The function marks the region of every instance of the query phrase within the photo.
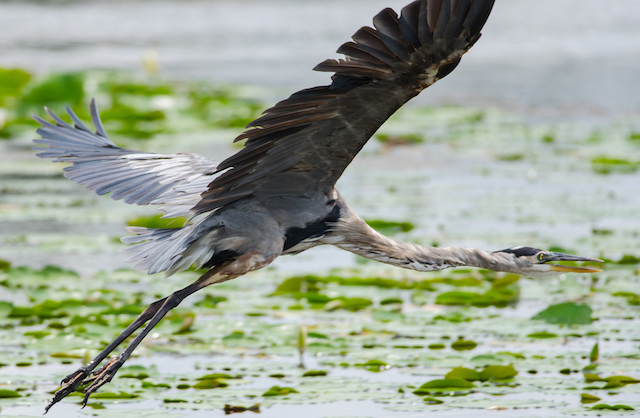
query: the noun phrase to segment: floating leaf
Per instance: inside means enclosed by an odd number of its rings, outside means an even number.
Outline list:
[[[389,365],[381,360],[371,359],[372,360],[368,360],[366,363],[360,364],[355,364],[355,366],[362,367],[363,367],[368,370],[374,372],[378,372],[386,370],[389,368]]]
[[[605,377],[603,380],[607,382],[616,382],[622,384],[633,384],[640,383],[640,380],[637,379],[632,377],[620,375],[612,375],[614,376]]]
[[[304,277],[293,277],[285,280],[277,287],[273,294],[276,295],[298,293],[302,292],[302,288],[304,283]]]
[[[583,373],[585,379],[587,383],[598,381],[604,381],[606,380],[602,378],[596,374],[592,373]]]
[[[80,73],[65,73],[63,74],[53,74],[32,87],[21,96],[20,100],[23,104],[32,106],[36,108],[41,106],[62,103],[79,107],[84,99],[84,82],[85,76]]]
[[[327,374],[327,372],[322,370],[309,370],[303,374],[303,377],[309,377],[326,376]]]
[[[187,334],[193,332],[192,328],[194,324],[195,320],[195,314],[194,314],[190,312],[186,314],[184,318],[185,318],[183,322],[178,330],[174,332],[174,335],[178,335]]]
[[[228,374],[224,373],[214,373],[212,374],[208,374],[197,379],[198,380],[204,380],[223,379],[233,379],[234,377]]]
[[[289,387],[286,387],[272,386],[269,390],[262,394],[262,396],[266,397],[277,396],[282,396],[287,395],[293,393],[299,393],[298,391],[293,388]]]
[[[193,304],[196,306],[201,307],[212,308],[216,308],[219,303],[227,300],[227,298],[223,296],[216,296],[208,294],[203,298],[203,299]]]
[[[250,411],[257,413],[261,412],[260,411],[260,404],[255,404],[249,407],[238,406],[234,406],[227,404],[225,404],[224,409],[226,415],[243,412]]]
[[[496,380],[509,379],[515,377],[518,373],[513,366],[509,365],[510,366],[496,365],[491,365],[483,369],[480,373],[480,380],[484,381],[491,380]]]
[[[533,320],[542,320],[548,323],[553,324],[575,325],[580,324],[589,324],[594,320],[591,318],[592,310],[587,304],[577,304],[573,302],[567,302],[563,303],[552,305],[532,317]]]
[[[12,390],[4,389],[0,389],[0,398],[12,398],[23,397],[17,392]]]
[[[627,264],[639,264],[640,262],[640,257],[632,256],[634,255],[624,254],[621,258],[617,263],[622,265]]]
[[[591,403],[599,401],[601,398],[598,397],[587,393],[582,393],[581,396],[581,402],[584,403]]]
[[[520,280],[520,276],[515,274],[508,274],[503,277],[496,279],[492,282],[492,287],[496,288],[501,287],[508,286],[516,283]]]
[[[596,363],[594,362],[598,361],[599,356],[599,352],[598,343],[595,343],[590,353],[589,358],[591,363]]]
[[[527,335],[527,337],[531,338],[546,339],[550,338],[554,338],[558,337],[557,334],[546,332],[538,332],[536,333],[532,333]]]
[[[195,389],[204,389],[223,388],[228,386],[229,385],[225,382],[219,379],[202,379],[197,383],[193,385],[194,390]]]
[[[463,379],[469,381],[473,381],[480,380],[480,373],[472,369],[461,367],[456,367],[446,374],[445,377],[447,379],[454,378],[458,378]]]
[[[623,405],[621,404],[610,406],[612,405],[604,404],[598,404],[593,406],[591,409],[594,410],[633,410],[635,409],[627,405]]]
[[[423,401],[427,404],[432,405],[436,405],[444,403],[445,402],[441,400],[436,398],[427,396],[428,397],[423,398]]]
[[[132,378],[136,379],[143,380],[149,377],[149,371],[146,367],[138,365],[134,365],[132,366],[124,367],[120,369],[120,371],[117,376],[121,378]]]
[[[474,292],[467,292],[453,291],[443,293],[437,296],[436,301],[437,304],[448,305],[469,305],[475,299],[479,297],[479,294]]]
[[[477,343],[473,341],[469,340],[460,339],[452,343],[451,348],[457,351],[463,351],[470,350],[474,349],[477,345]]]
[[[437,379],[427,382],[421,386],[416,390],[413,393],[419,396],[429,395],[434,389],[469,389],[477,387],[472,383],[466,380],[459,378],[448,378],[446,379]]]
[[[23,334],[26,336],[31,336],[37,339],[40,339],[47,336],[51,334],[50,332],[46,331],[30,331]]]
[[[19,96],[24,86],[28,83],[31,78],[31,74],[25,71],[18,69],[6,69],[0,68],[0,107],[3,107],[5,102],[5,98],[9,96],[15,97]]]
[[[175,228],[179,228],[183,227],[187,220],[187,218],[163,218],[161,214],[156,215],[139,217],[128,220],[127,223],[128,226],[134,226],[141,227],[158,229]]]
[[[372,228],[378,231],[386,234],[390,234],[402,232],[408,232],[414,229],[414,225],[409,222],[400,222],[381,220],[378,219],[374,220],[370,219],[364,221]]]

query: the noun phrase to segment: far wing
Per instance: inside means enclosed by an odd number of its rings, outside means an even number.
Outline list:
[[[66,108],[75,126],[66,123],[47,109],[55,124],[50,123],[33,114],[33,116],[42,126],[37,132],[42,138],[33,141],[48,147],[34,147],[40,158],[52,158],[54,162],[67,162],[73,164],[63,169],[67,178],[101,195],[111,193],[110,197],[115,200],[123,199],[127,203],[142,205],[152,204],[163,205],[160,209],[165,212],[164,217],[176,217],[190,214],[191,209],[200,201],[200,194],[207,189],[207,185],[213,180],[217,164],[202,156],[188,153],[170,154],[158,154],[124,149],[116,146],[108,137],[101,123],[95,101],[91,101],[92,121],[96,129],[95,133],[85,126],[71,110]]]
[[[266,199],[287,195],[310,196],[319,190],[328,193],[347,166],[376,130],[401,106],[424,89],[450,73],[480,36],[480,32],[493,6],[494,0],[418,0],[403,8],[400,17],[392,9],[385,9],[372,20],[375,28],[363,27],[352,36],[354,42],[346,42],[338,50],[346,59],[323,61],[314,70],[334,72],[332,84],[300,91],[266,111],[263,116],[250,123],[247,130],[235,140],[246,140],[244,149],[221,163],[216,169],[224,172],[211,183],[194,210],[198,213],[212,210],[248,196]]]

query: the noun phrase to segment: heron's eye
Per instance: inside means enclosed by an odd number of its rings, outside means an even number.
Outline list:
[[[546,255],[547,254],[542,253],[541,252],[538,256],[539,261],[543,261],[545,259]]]

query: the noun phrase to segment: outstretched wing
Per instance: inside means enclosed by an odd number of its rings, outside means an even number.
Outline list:
[[[46,109],[49,114],[54,120],[55,125],[33,114],[33,118],[43,126],[36,131],[42,138],[33,141],[48,147],[35,147],[39,157],[52,158],[54,162],[67,162],[73,164],[64,168],[65,177],[101,195],[111,193],[110,197],[115,200],[123,199],[127,203],[142,205],[152,204],[163,205],[160,209],[165,212],[165,217],[175,217],[190,214],[191,209],[201,200],[200,194],[205,190],[216,174],[216,164],[203,156],[188,153],[172,154],[158,154],[124,149],[116,146],[108,137],[102,125],[95,101],[92,100],[90,109],[92,121],[96,129],[95,133],[85,126],[68,107],[67,111],[75,126],[65,122],[52,112]]]
[[[332,84],[300,91],[264,112],[263,116],[249,124],[248,129],[235,140],[247,140],[243,149],[218,165],[217,169],[224,172],[211,183],[194,210],[198,213],[206,212],[251,195],[265,198],[288,195],[307,196],[320,190],[328,193],[347,166],[376,130],[401,106],[424,89],[450,73],[459,62],[462,55],[476,42],[495,0],[418,0],[403,8],[400,17],[392,9],[385,9],[372,20],[375,28],[363,27],[352,36],[354,42],[346,42],[338,50],[346,59],[323,61],[314,70],[334,72]]]

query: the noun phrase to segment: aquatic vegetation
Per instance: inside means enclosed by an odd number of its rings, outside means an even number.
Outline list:
[[[88,119],[86,101],[96,96],[101,108],[101,116],[107,130],[112,135],[131,140],[147,140],[157,135],[179,131],[183,133],[189,130],[200,130],[208,127],[240,129],[258,116],[265,106],[259,101],[241,97],[230,87],[214,87],[197,83],[166,82],[151,78],[116,72],[78,72],[53,74],[43,77],[35,76],[21,69],[0,69],[0,107],[5,115],[0,121],[0,138],[9,138],[17,136],[38,126],[30,117],[31,113],[42,114],[45,105],[58,114],[64,114],[64,106],[69,105],[82,118]]]
[[[542,320],[550,324],[563,324],[567,325],[584,324],[589,324],[593,322],[593,318],[591,316],[592,310],[587,304],[577,304],[573,302],[563,302],[565,303],[555,304],[550,306],[532,317],[533,320]]]
[[[193,411],[259,411],[279,405],[355,401],[368,405],[380,416],[405,412],[424,414],[453,408],[471,413],[481,408],[520,408],[552,415],[631,414],[640,407],[638,311],[640,307],[637,208],[635,195],[623,189],[610,190],[611,178],[598,172],[627,175],[637,169],[637,120],[601,126],[530,122],[497,111],[450,107],[414,107],[399,112],[382,128],[382,142],[406,145],[393,148],[395,164],[378,165],[390,147],[373,140],[360,167],[356,162],[340,187],[343,193],[358,196],[371,225],[385,234],[402,233],[412,242],[481,242],[484,248],[502,248],[516,237],[560,252],[593,254],[607,260],[605,271],[590,278],[575,276],[533,281],[513,275],[461,269],[425,274],[388,268],[376,263],[357,263],[348,253],[315,259],[312,251],[298,257],[293,269],[278,266],[212,288],[186,301],[162,321],[121,374],[87,407],[95,416],[143,416],[139,407],[156,408],[148,416],[178,417]],[[37,415],[62,376],[96,354],[151,302],[195,279],[195,271],[166,278],[112,267],[126,225],[178,228],[183,222],[151,216],[146,208],[133,208],[88,196],[63,178],[61,167],[33,165],[24,138],[33,136],[29,112],[42,113],[42,99],[55,109],[69,103],[85,119],[86,100],[95,95],[103,106],[108,131],[116,141],[173,152],[179,148],[231,153],[228,142],[266,106],[235,88],[143,78],[129,74],[97,72],[36,76],[20,70],[0,70],[0,132],[10,156],[0,164],[0,223],[8,228],[0,238],[0,340],[0,405],[9,417],[22,407]],[[73,259],[78,268],[19,266],[35,254],[66,265]],[[596,193],[593,202],[559,187],[567,181],[583,185]],[[69,91],[52,99],[58,85],[69,86]],[[466,177],[455,180],[469,161]],[[306,369],[299,368],[302,350]]]
[[[144,216],[131,219],[127,221],[127,226],[136,226],[150,228],[180,228],[186,223],[187,219],[185,218],[163,218],[161,214],[156,214],[151,216]]]
[[[640,166],[640,160],[637,161],[620,158],[610,157],[596,157],[592,159],[592,169],[599,174],[608,174],[612,173],[623,174],[631,174],[636,172]]]
[[[376,219],[367,219],[366,221],[368,225],[379,232],[386,234],[392,234],[402,232],[408,232],[414,229],[415,226],[409,222],[398,222]]]

